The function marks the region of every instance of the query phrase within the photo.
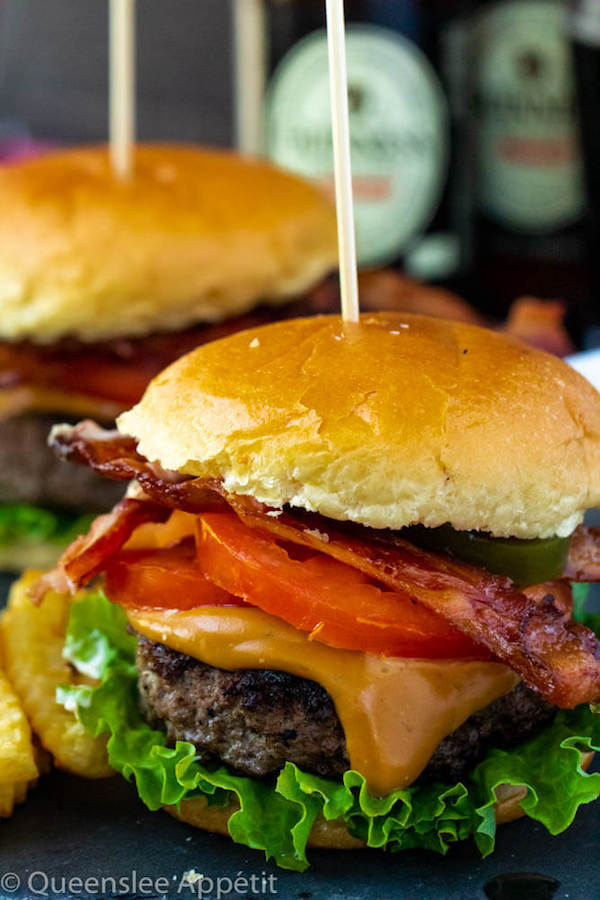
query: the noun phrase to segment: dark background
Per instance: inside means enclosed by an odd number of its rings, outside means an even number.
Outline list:
[[[108,0],[0,0],[0,126],[8,120],[25,121],[35,137],[72,141],[94,141],[107,139],[107,44]],[[230,29],[230,3],[225,0],[137,0],[138,91],[138,134],[141,139],[198,140],[210,144],[227,145],[232,141]]]

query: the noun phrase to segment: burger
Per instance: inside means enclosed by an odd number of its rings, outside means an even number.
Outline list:
[[[316,188],[263,162],[188,146],[143,145],[136,147],[134,173],[128,182],[114,179],[105,146],[56,152],[0,169],[0,208],[3,224],[0,233],[0,567],[49,564],[84,525],[79,514],[110,509],[122,489],[87,470],[71,471],[57,462],[46,446],[48,430],[57,422],[91,416],[106,424],[139,400],[152,377],[180,355],[213,338],[285,315],[285,306],[311,312],[310,293],[337,264],[335,212]]]
[[[58,698],[91,735],[105,736],[111,766],[135,782],[141,798],[152,809],[165,807],[184,821],[262,850],[285,868],[304,869],[307,846],[446,849],[471,835],[484,855],[492,851],[496,825],[524,814],[557,833],[569,826],[579,805],[600,795],[599,778],[584,771],[599,744],[600,647],[582,603],[583,585],[599,578],[599,535],[581,524],[585,509],[600,502],[600,394],[562,361],[510,337],[474,326],[411,315],[380,312],[346,324],[337,316],[289,320],[245,331],[200,347],[171,365],[150,384],[141,402],[118,418],[118,431],[107,432],[90,421],[54,429],[50,441],[60,457],[131,485],[126,497],[67,550],[56,568],[36,582],[32,595],[83,590],[72,604],[63,654],[79,673],[95,679],[59,689]]]

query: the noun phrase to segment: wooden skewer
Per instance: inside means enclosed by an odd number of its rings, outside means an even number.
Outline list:
[[[359,301],[351,165],[345,36],[345,29],[343,0],[326,0],[333,144],[335,189],[338,232],[340,285],[342,316],[345,321],[359,322]]]
[[[246,154],[259,155],[262,149],[262,125],[263,103],[266,80],[266,20],[264,0],[234,0],[233,12],[234,44],[234,69],[235,91],[236,143],[239,151]]]
[[[135,135],[135,0],[110,0],[110,10],[109,111],[110,157],[114,176],[121,179],[129,179],[132,173]]]

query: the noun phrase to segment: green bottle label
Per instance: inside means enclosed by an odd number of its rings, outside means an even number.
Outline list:
[[[576,128],[574,75],[566,29],[566,8],[564,3],[551,0],[509,0],[488,8],[478,16],[474,31],[475,45],[479,60],[477,94],[481,208],[492,218],[512,229],[526,233],[545,233],[573,224],[581,216],[584,201],[582,175]]]
[[[448,167],[448,119],[446,103],[439,81],[425,56],[412,42],[391,31],[376,26],[350,25],[347,32],[347,60],[352,160],[358,254],[360,263],[369,265],[386,263],[405,252],[433,218],[441,199]],[[333,164],[327,44],[325,30],[312,33],[294,45],[276,69],[267,93],[265,113],[266,154],[277,164],[320,182],[333,196]]]

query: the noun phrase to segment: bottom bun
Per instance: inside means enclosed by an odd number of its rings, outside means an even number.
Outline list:
[[[237,803],[232,802],[226,807],[209,806],[204,796],[181,802],[179,812],[175,806],[165,807],[166,811],[171,815],[188,824],[205,830],[229,836],[227,825],[229,818],[239,807]],[[328,821],[319,816],[313,825],[307,843],[309,847],[336,849],[353,849],[365,847],[365,843],[350,835],[344,823],[338,820]]]
[[[179,811],[175,806],[164,807],[169,814],[190,825],[209,831],[229,836],[227,825],[229,818],[240,807],[232,801],[227,807],[209,806],[204,796],[181,802]],[[319,817],[313,825],[308,841],[310,847],[337,849],[354,849],[367,846],[363,842],[350,835],[344,823],[338,820],[328,821]],[[528,790],[523,786],[502,784],[496,790],[497,801],[495,811],[497,824],[508,823],[524,815],[520,805]],[[594,752],[582,755],[581,766],[586,770],[593,760]]]

